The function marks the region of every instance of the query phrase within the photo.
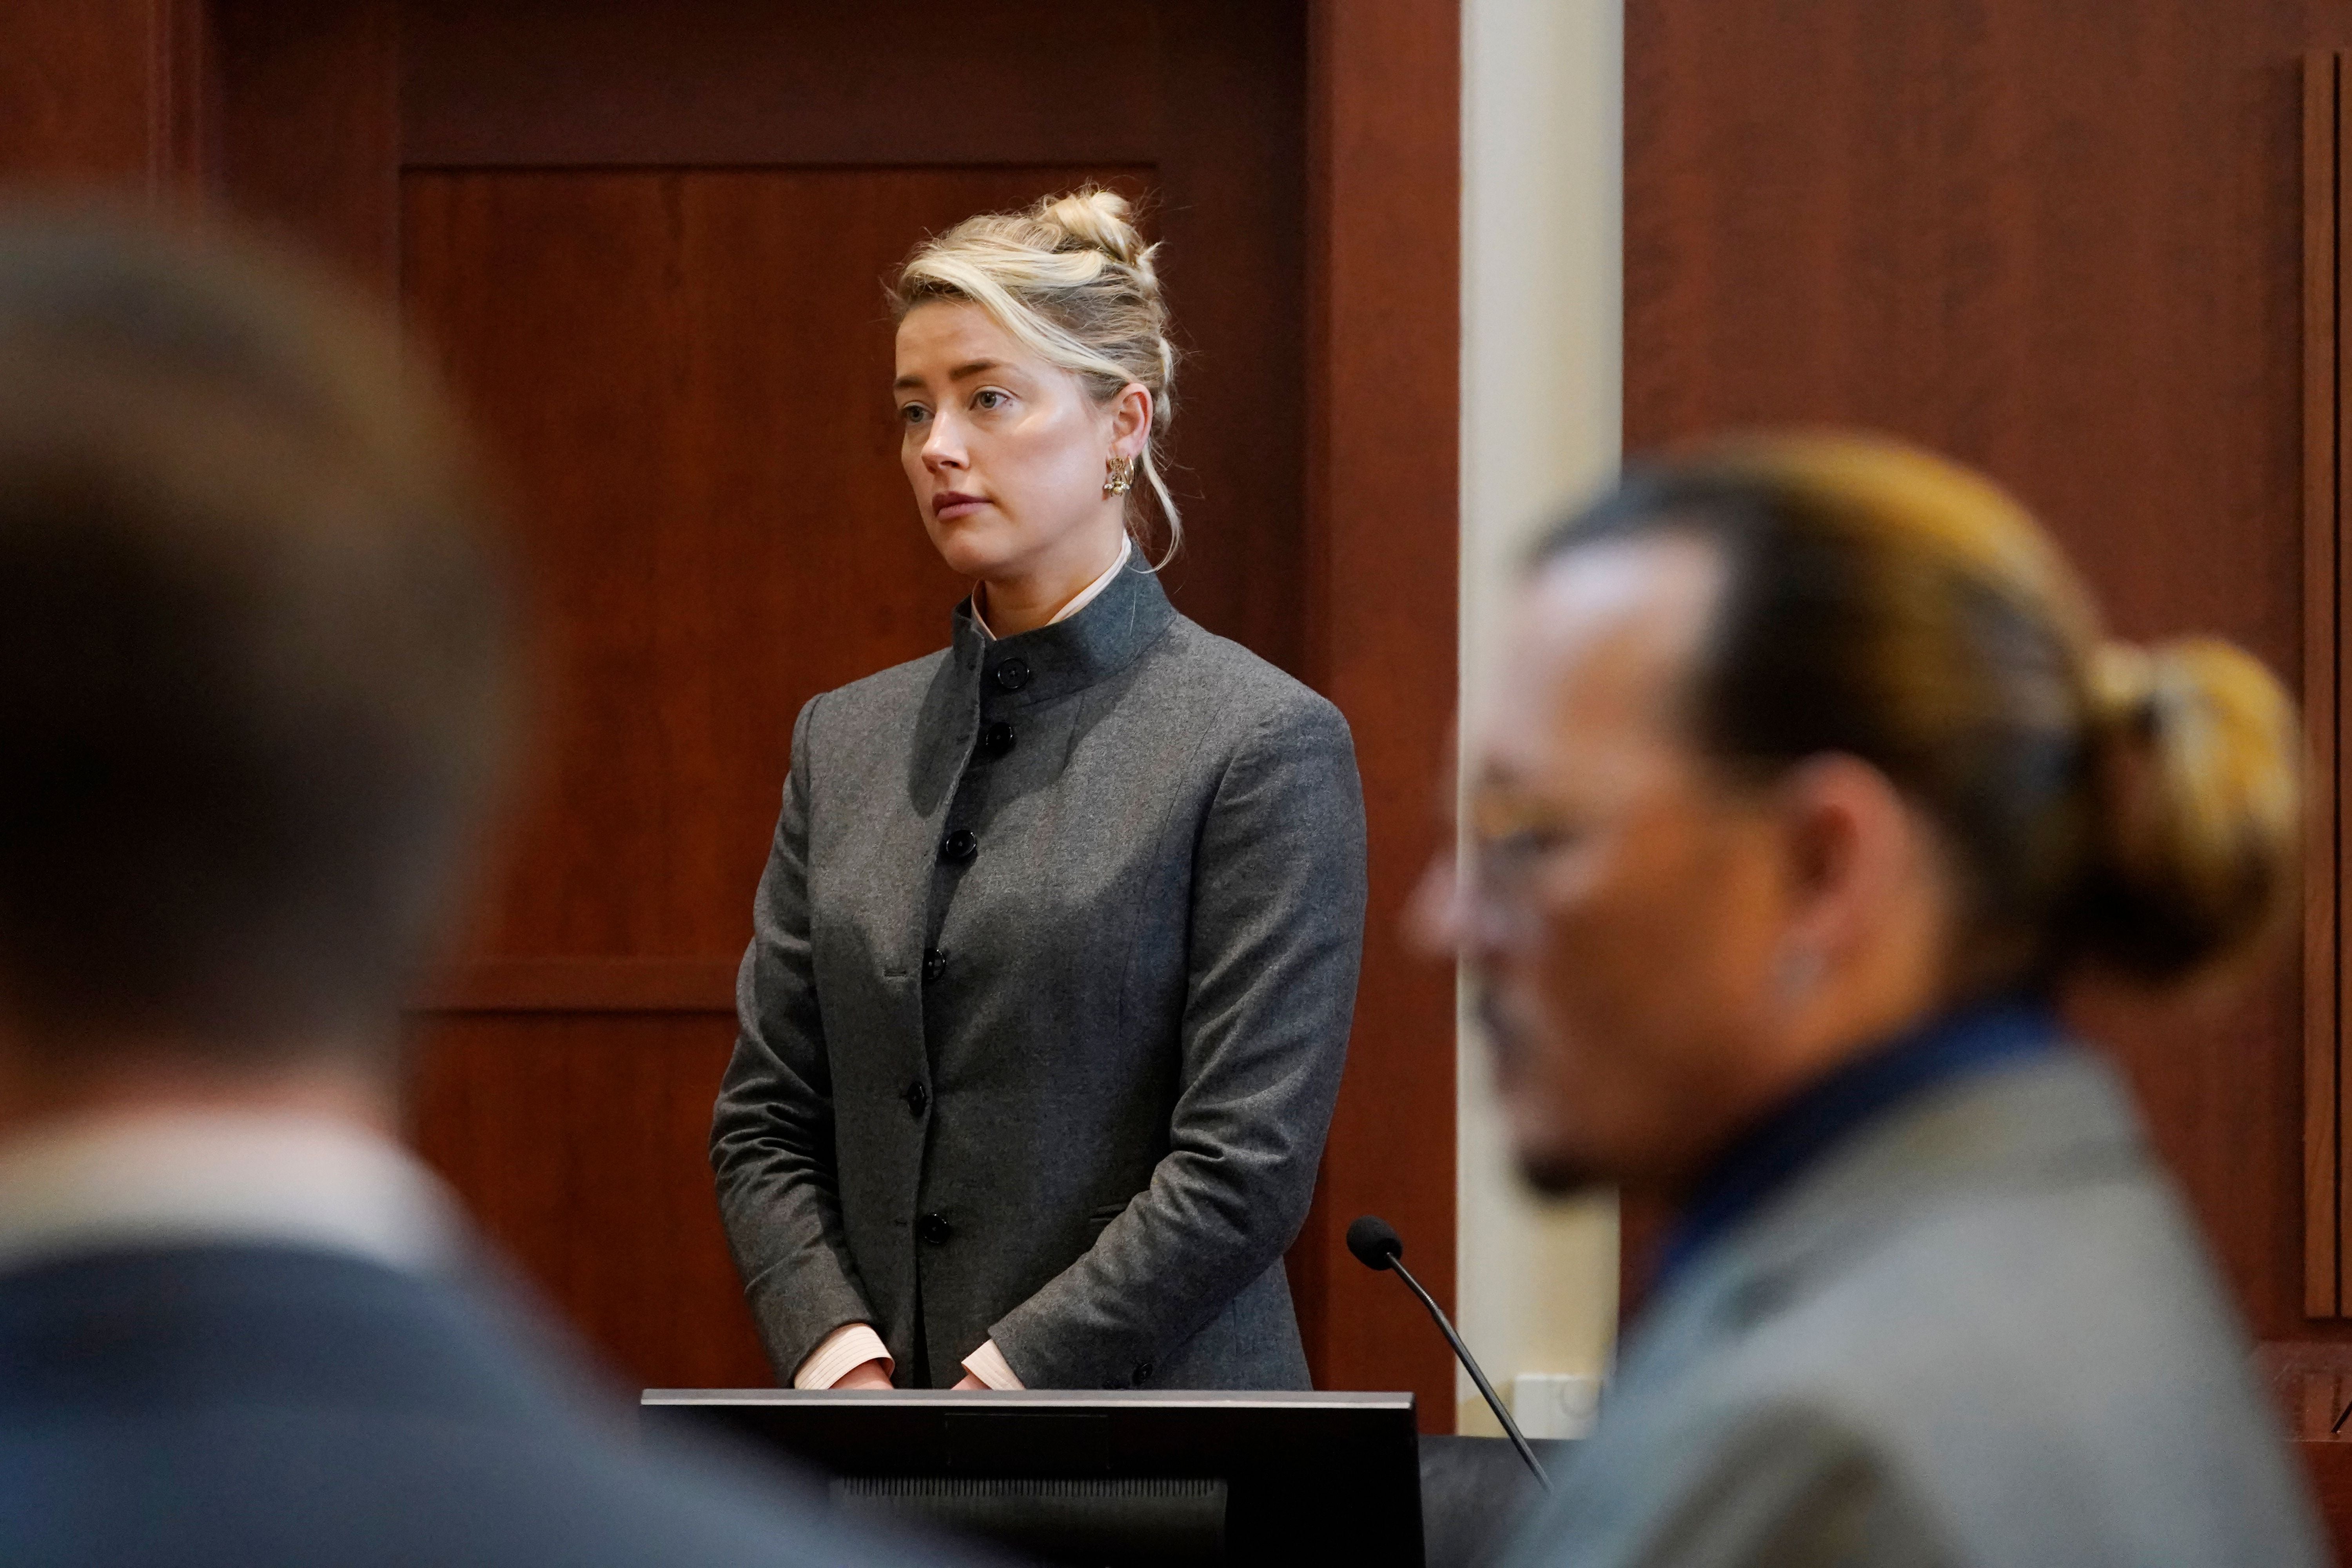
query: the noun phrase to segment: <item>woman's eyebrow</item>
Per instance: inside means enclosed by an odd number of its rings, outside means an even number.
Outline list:
[[[979,359],[954,366],[947,374],[950,382],[961,381],[1001,367],[1001,363],[991,359]],[[919,390],[924,384],[924,378],[910,374],[898,376],[893,384],[893,391]]]

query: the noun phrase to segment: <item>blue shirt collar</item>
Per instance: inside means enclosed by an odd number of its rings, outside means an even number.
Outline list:
[[[1662,1249],[1653,1291],[1662,1291],[1672,1279],[1839,1143],[1897,1105],[1928,1090],[2003,1063],[2053,1051],[2063,1038],[2058,1021],[2046,1002],[2010,995],[1949,1011],[1839,1067],[1798,1091],[1739,1134],[1692,1191]]]

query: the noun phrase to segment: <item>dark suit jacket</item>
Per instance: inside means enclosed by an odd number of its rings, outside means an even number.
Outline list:
[[[824,1564],[912,1562],[840,1531],[815,1500],[751,1486],[730,1458],[662,1458],[638,1452],[625,1406],[591,1415],[562,1356],[497,1299],[338,1254],[293,1247],[192,1246],[98,1254],[0,1272],[0,1561],[14,1568],[267,1568],[285,1564],[649,1568],[653,1564]]]
[[[2325,1558],[2308,1500],[2251,1367],[2249,1342],[2113,1073],[2086,1055],[2066,1052],[1987,1070],[1926,1093],[1857,1132],[1671,1280],[1637,1329],[1596,1431],[1566,1468],[1558,1494],[1509,1560],[1519,1568],[2315,1568]]]
[[[898,1363],[900,1382],[954,1383],[961,1358],[992,1338],[1027,1386],[1305,1387],[1307,1373],[1281,1262],[1306,1214],[1339,1079],[1355,991],[1366,889],[1361,794],[1346,723],[1331,704],[1250,653],[1176,615],[1153,575],[1129,569],[1070,621],[990,643],[960,608],[951,648],[814,699],[799,716],[782,811],[738,991],[741,1032],[716,1111],[713,1154],[726,1223],[772,1361],[784,1377],[840,1323],[873,1321]]]

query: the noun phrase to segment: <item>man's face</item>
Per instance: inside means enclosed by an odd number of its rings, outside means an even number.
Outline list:
[[[1445,898],[1433,900],[1474,977],[1510,1134],[1530,1181],[1557,1192],[1607,1179],[1670,1184],[1691,1173],[1735,1127],[1749,1103],[1754,1046],[1771,1016],[1772,974],[1789,890],[1767,805],[1724,782],[1693,749],[1681,704],[1721,587],[1721,562],[1705,542],[1673,535],[1580,547],[1543,569],[1519,594],[1497,680],[1473,718],[1467,854]]]

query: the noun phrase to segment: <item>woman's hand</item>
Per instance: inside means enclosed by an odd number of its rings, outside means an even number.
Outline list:
[[[951,1391],[987,1391],[990,1386],[968,1372],[952,1388]]]
[[[868,1360],[853,1368],[831,1385],[835,1390],[877,1389],[887,1390],[893,1386],[890,1377],[879,1361]]]

